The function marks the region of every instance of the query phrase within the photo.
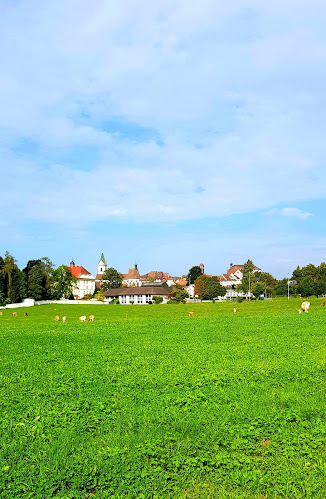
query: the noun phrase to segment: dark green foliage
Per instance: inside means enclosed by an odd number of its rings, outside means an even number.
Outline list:
[[[207,278],[206,285],[206,291],[205,291],[203,299],[212,299],[216,298],[220,296],[225,296],[226,292],[226,287],[222,286],[216,276],[211,278]]]
[[[226,287],[222,286],[217,278],[213,276],[210,278],[204,275],[200,275],[195,282],[194,294],[200,298],[206,300],[211,300],[220,296],[224,297],[227,291]]]
[[[106,270],[103,275],[102,280],[102,289],[103,291],[107,291],[109,289],[116,289],[121,287],[122,283],[122,277],[121,275],[116,269],[111,267]]]
[[[302,297],[316,296],[320,296],[326,293],[326,263],[323,262],[317,267],[311,264],[301,268],[301,270],[299,266],[293,273],[292,278],[298,282],[297,288]]]
[[[187,291],[183,289],[176,289],[171,292],[171,300],[177,303],[181,303],[186,301],[184,300],[189,297],[189,295]]]
[[[7,299],[8,303],[19,303],[26,298],[26,293],[25,276],[23,272],[19,270],[20,269],[16,266],[12,269],[11,276],[11,286],[8,287],[8,297]]]
[[[64,298],[70,299],[72,295],[72,288],[73,282],[76,282],[76,278],[73,277],[71,272],[69,268],[65,265],[61,265],[53,272],[52,277],[52,294],[53,298],[58,300]]]
[[[155,295],[152,297],[154,304],[159,304],[163,302],[163,297],[161,296],[155,296]]]
[[[39,266],[35,265],[29,269],[28,274],[28,296],[36,300],[40,300],[43,298],[45,290],[45,281],[46,277],[44,273]]]
[[[187,277],[188,284],[194,284],[197,278],[202,275],[202,272],[200,267],[198,266],[193,266],[189,271]]]
[[[2,257],[0,257],[0,306],[4,305],[6,297],[7,297],[8,283],[8,278],[6,274],[2,272],[2,270],[4,266],[4,261]]]

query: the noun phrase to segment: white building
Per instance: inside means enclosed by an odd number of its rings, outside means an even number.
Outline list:
[[[237,286],[241,284],[243,276],[243,271],[244,265],[235,265],[231,264],[229,269],[227,270],[226,274],[223,274],[217,277],[221,284],[227,288],[227,292],[224,298],[227,299],[237,298],[239,296],[245,297],[247,295],[241,291],[237,291]],[[253,265],[253,273],[262,271],[261,269]]]
[[[95,289],[95,280],[94,276],[83,267],[81,266],[75,266],[74,261],[71,261],[70,266],[68,267],[74,277],[77,278],[77,282],[73,284],[73,294],[75,298],[80,299],[89,294],[93,294]]]
[[[170,297],[170,293],[165,285],[155,285],[153,282],[153,285],[149,285],[137,287],[110,289],[103,293],[106,298],[110,300],[119,299],[120,304],[148,304],[153,302],[153,296],[159,296],[163,299],[162,304],[167,303]]]

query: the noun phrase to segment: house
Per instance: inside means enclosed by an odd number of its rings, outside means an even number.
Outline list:
[[[244,265],[234,265],[231,263],[229,268],[226,273],[221,275],[217,277],[221,284],[227,288],[227,292],[225,296],[226,299],[230,299],[235,298],[238,296],[246,296],[244,292],[237,292],[236,287],[242,283],[243,271]],[[261,269],[253,265],[253,273],[257,272],[262,270]]]
[[[82,266],[75,266],[73,259],[70,263],[69,269],[74,277],[77,278],[77,282],[73,284],[73,288],[72,291],[75,298],[80,299],[89,294],[93,294],[95,289],[95,279],[93,275],[89,272]]]
[[[243,271],[244,265],[234,265],[231,263],[229,268],[226,273],[218,276],[217,277],[221,285],[225,286],[227,288],[227,292],[224,298],[227,299],[233,299],[238,297],[236,296],[241,296],[246,297],[245,293],[241,291],[237,291],[236,287],[241,284],[243,275]],[[192,284],[187,286],[187,290],[190,297],[193,298],[194,296],[194,284]],[[202,274],[209,278],[214,277],[204,273],[204,264],[201,263],[199,266],[201,270]],[[261,269],[253,265],[253,273],[261,270]]]
[[[166,285],[158,285],[154,283],[148,283],[147,285],[125,288],[109,289],[102,294],[111,301],[114,299],[119,299],[119,304],[148,304],[153,302],[153,296],[159,296],[163,299],[162,303],[166,303],[170,298],[170,293]]]
[[[161,283],[165,283],[169,286],[173,286],[177,283],[180,278],[178,277],[171,277],[169,273],[160,271],[152,271],[147,274],[141,276],[141,280],[143,283],[148,282]]]
[[[128,272],[128,274],[122,274],[122,284],[129,286],[140,286],[142,281],[137,266],[137,264],[135,264],[134,268],[130,268]]]

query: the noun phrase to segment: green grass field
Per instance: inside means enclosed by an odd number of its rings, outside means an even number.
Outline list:
[[[312,299],[309,314],[297,314],[301,300],[237,303],[238,314],[232,315],[233,303],[182,305],[132,306],[46,305],[27,309],[28,317],[23,316],[24,309],[17,309],[18,318],[6,309],[0,319],[0,384],[1,388],[0,493],[1,498],[198,498],[325,498],[326,456],[326,310],[321,300]],[[95,314],[95,323],[79,323],[78,316]],[[55,314],[67,316],[67,324],[53,322]],[[195,312],[195,317],[187,317],[190,310]]]

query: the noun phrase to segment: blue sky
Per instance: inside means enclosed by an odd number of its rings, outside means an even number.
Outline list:
[[[7,250],[16,257],[21,268],[30,259],[47,256],[57,265],[70,262],[71,257],[94,273],[102,249],[109,264],[124,273],[137,261],[140,271],[162,270],[178,276],[187,272],[190,266],[204,262],[207,273],[218,274],[226,271],[230,262],[242,263],[250,257],[256,265],[280,278],[298,266],[326,261],[326,170],[325,165],[326,3],[320,0],[276,0],[269,5],[264,0],[196,1],[191,0],[144,2],[71,1],[0,0],[0,169],[0,255]]]

